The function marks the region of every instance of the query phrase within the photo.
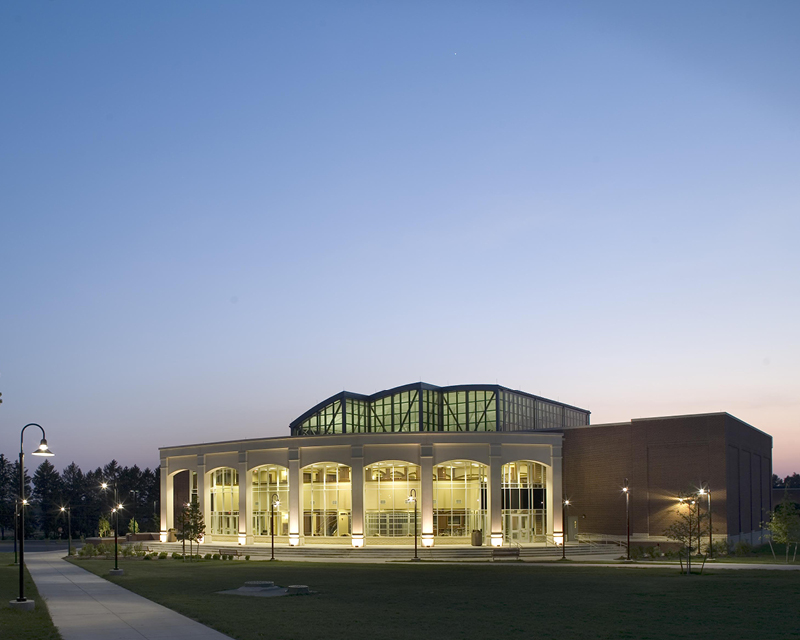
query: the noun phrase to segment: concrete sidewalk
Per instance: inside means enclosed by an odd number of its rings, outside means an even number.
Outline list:
[[[101,578],[63,560],[64,551],[25,553],[25,563],[41,595],[45,599],[53,621],[65,640],[195,640],[231,640],[229,637]]]

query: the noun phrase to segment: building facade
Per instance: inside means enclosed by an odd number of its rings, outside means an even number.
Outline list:
[[[342,392],[312,407],[289,425],[291,436],[161,448],[161,538],[166,541],[170,528],[179,528],[182,505],[197,500],[206,519],[206,542],[250,544],[275,540],[291,544],[411,544],[417,535],[425,546],[452,544],[561,543],[564,533],[562,500],[568,496],[573,506],[567,511],[570,538],[580,533],[618,535],[625,525],[624,503],[620,502],[623,479],[628,477],[634,506],[634,537],[659,537],[663,532],[676,494],[690,486],[708,486],[713,493],[714,535],[753,535],[757,514],[770,507],[771,437],[726,414],[655,419],[612,425],[590,425],[587,410],[496,385],[435,386],[419,382],[369,395]],[[737,501],[732,498],[731,483],[737,483]]]

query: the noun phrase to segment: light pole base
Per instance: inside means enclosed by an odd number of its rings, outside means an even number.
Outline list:
[[[110,575],[115,576],[120,576],[124,574],[124,570],[120,568],[116,569],[111,569],[109,572]]]
[[[15,599],[9,601],[9,604],[12,609],[23,611],[33,611],[35,608],[35,601],[31,599],[28,599],[21,601]]]

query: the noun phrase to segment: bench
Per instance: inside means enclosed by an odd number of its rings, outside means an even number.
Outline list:
[[[239,549],[219,549],[218,552],[221,555],[234,556],[238,558],[244,556]]]
[[[517,546],[508,546],[504,547],[500,547],[492,548],[492,560],[503,559],[519,559],[520,553],[520,548]]]

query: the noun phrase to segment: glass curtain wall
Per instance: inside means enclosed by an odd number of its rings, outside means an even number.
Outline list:
[[[519,461],[502,465],[502,481],[501,502],[504,539],[508,542],[527,543],[546,540],[547,528],[545,493],[547,468],[539,463],[528,461]]]
[[[445,537],[463,537],[470,536],[473,530],[486,531],[487,505],[487,480],[488,468],[484,465],[469,461],[451,461],[434,467],[433,488],[433,497],[434,531],[435,535]]]
[[[303,468],[303,519],[304,535],[308,537],[326,537],[349,536],[351,532],[351,470],[349,466],[332,463],[320,463]]]
[[[288,536],[289,519],[289,496],[288,469],[284,467],[275,465],[269,465],[256,468],[252,472],[252,486],[251,501],[253,512],[253,531],[255,535],[272,536],[272,515],[271,506],[273,496],[277,495],[280,504],[274,508],[275,535],[282,536]]]
[[[239,515],[239,479],[238,472],[231,468],[220,468],[211,473],[210,501],[211,515],[209,529],[210,534],[225,535],[238,535]]]
[[[414,520],[415,506],[419,510],[419,503],[409,503],[408,499],[412,488],[416,491],[417,501],[420,496],[420,470],[418,466],[398,461],[387,461],[374,464],[365,468],[364,481],[364,499],[366,523],[366,535],[378,537],[405,537],[414,535]],[[421,527],[421,516],[417,511],[417,528]]]
[[[496,415],[496,392],[484,390],[468,390],[442,393],[442,431],[450,432],[465,431],[495,431],[497,426]]]

